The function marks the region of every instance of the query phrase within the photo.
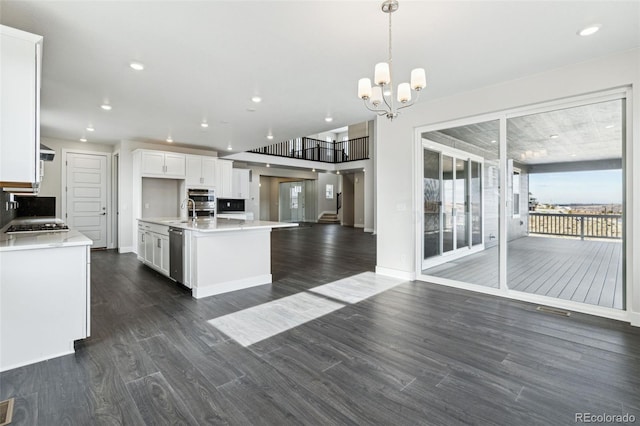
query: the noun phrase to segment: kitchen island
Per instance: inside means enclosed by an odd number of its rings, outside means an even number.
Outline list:
[[[88,337],[90,333],[90,250],[92,240],[77,231],[12,234],[5,234],[8,225],[0,230],[0,372],[74,352],[74,341]]]
[[[270,235],[273,228],[292,227],[299,226],[294,223],[275,222],[254,220],[216,219],[195,220],[180,218],[138,218],[138,258],[165,275],[172,275],[166,262],[173,263],[168,259],[169,247],[163,246],[170,242],[164,235],[168,235],[169,228],[182,230],[183,235],[182,266],[182,284],[191,289],[193,298],[199,298],[247,288],[272,282],[271,267],[271,242]]]

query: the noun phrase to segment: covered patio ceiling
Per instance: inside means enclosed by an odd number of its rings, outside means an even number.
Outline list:
[[[610,168],[619,164],[622,156],[623,120],[623,99],[598,103],[512,118],[507,120],[507,157],[523,165],[537,165],[561,163],[586,163],[598,168]],[[499,120],[494,120],[463,126],[422,133],[423,139],[480,155],[487,159],[499,159]]]

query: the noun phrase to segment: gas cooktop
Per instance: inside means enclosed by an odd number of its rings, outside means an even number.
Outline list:
[[[67,225],[63,223],[53,222],[55,223],[32,223],[24,224],[12,225],[5,231],[7,234],[22,233],[33,233],[56,232],[65,232],[70,230]]]

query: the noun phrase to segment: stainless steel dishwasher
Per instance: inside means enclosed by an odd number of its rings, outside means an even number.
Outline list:
[[[170,273],[170,277],[179,283],[184,285],[184,269],[183,265],[184,259],[184,233],[182,229],[178,228],[169,228],[169,237],[170,249],[169,253]]]

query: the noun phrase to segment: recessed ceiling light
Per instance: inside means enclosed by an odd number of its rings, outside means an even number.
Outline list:
[[[599,31],[600,27],[601,29],[601,24],[593,24],[595,25],[590,25],[580,30],[577,34],[581,36],[589,36],[594,34]]]
[[[173,143],[173,140],[171,136],[168,136],[166,140],[166,142],[171,143]]]
[[[246,109],[248,110],[246,111],[250,112],[254,112],[257,110],[254,108],[250,107]]]
[[[201,127],[204,128],[208,128],[209,125],[208,124],[206,121],[204,121],[201,123]]]
[[[138,71],[142,71],[145,68],[143,64],[139,62],[133,61],[134,62],[130,62],[129,66],[134,70]]]
[[[336,171],[336,174],[339,175],[340,173],[340,171]]]
[[[312,168],[312,172],[316,172],[316,169],[314,168]]]
[[[91,132],[95,131],[94,127],[91,125],[87,126],[86,129],[87,131]]]
[[[87,139],[84,137],[83,137],[78,140],[81,142],[87,142]]]
[[[109,104],[106,103],[101,105],[101,109],[106,110],[104,111],[108,111],[112,110],[112,106]]]
[[[266,167],[270,167],[270,164],[268,163],[267,162]]]
[[[325,116],[325,121],[328,122],[332,122],[333,120],[333,118],[329,116],[327,116],[326,118]]]
[[[232,151],[232,146],[230,145],[228,145],[227,149],[228,151]]]
[[[570,157],[575,157],[578,155],[574,153],[570,155],[572,156]]]
[[[497,142],[496,140],[491,140],[492,145],[493,144]]]
[[[560,136],[556,134],[553,134],[548,137],[552,139],[556,139]]]
[[[365,170],[364,167],[362,171],[365,172],[366,172],[366,168]]]
[[[606,129],[610,129],[615,127],[616,126],[612,124],[610,125],[605,126]]]
[[[267,134],[267,139],[272,140],[274,139],[274,136],[270,134],[268,136]]]
[[[258,96],[253,96],[251,99],[252,102],[256,103],[260,103],[262,100],[262,98]]]

